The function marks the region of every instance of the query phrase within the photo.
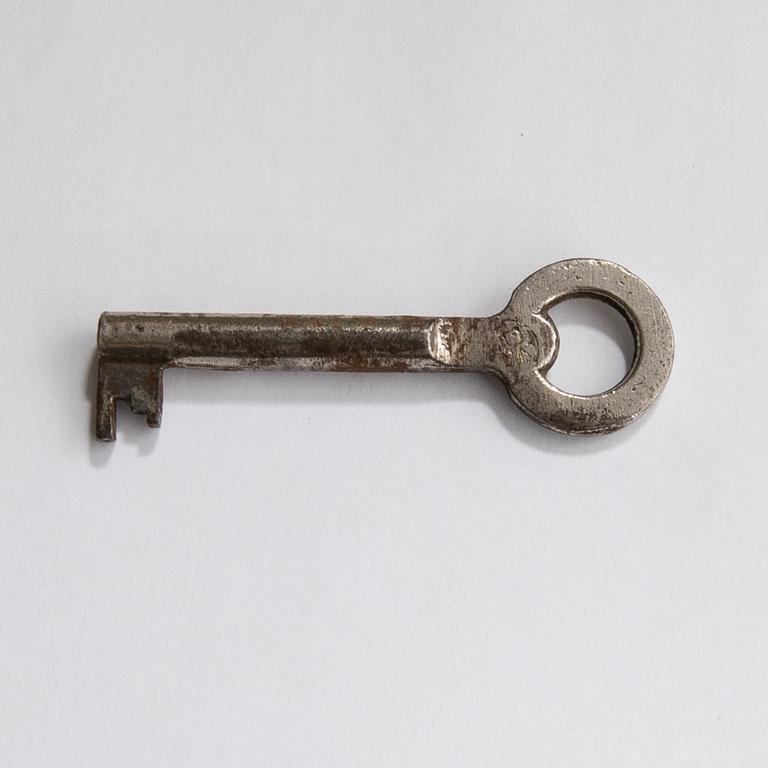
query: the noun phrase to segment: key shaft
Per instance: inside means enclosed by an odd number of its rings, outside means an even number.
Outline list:
[[[100,353],[115,359],[155,358],[165,366],[229,369],[360,371],[395,371],[418,370],[439,365],[432,353],[432,337],[437,318],[408,316],[280,315],[245,315],[158,313],[108,313],[101,316],[98,343]]]

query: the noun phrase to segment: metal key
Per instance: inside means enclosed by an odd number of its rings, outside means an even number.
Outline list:
[[[513,401],[528,415],[549,429],[572,434],[605,433],[620,429],[647,409],[663,389],[673,364],[674,342],[669,318],[659,299],[642,280],[612,261],[577,259],[554,263],[532,274],[515,290],[505,309],[489,317],[240,315],[169,313],[103,313],[99,322],[96,438],[105,441],[116,440],[116,400],[128,400],[133,412],[146,415],[149,426],[160,427],[162,411],[162,371],[170,367],[236,370],[266,370],[367,372],[394,371],[480,371],[500,378]],[[632,329],[636,349],[629,372],[619,384],[600,394],[588,396],[569,394],[551,384],[545,375],[556,359],[560,339],[547,311],[556,303],[576,296],[589,296],[609,302],[623,314]]]

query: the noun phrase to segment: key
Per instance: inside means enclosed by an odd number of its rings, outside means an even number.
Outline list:
[[[102,313],[98,329],[98,373],[96,411],[96,438],[103,441],[116,440],[116,400],[129,400],[132,411],[146,416],[149,427],[161,426],[163,370],[170,367],[210,369],[369,372],[404,371],[429,372],[481,372],[500,378],[513,402],[541,425],[567,434],[596,434],[612,432],[631,422],[654,402],[667,381],[673,361],[674,341],[669,318],[659,299],[641,279],[612,261],[576,258],[543,267],[521,283],[504,309],[489,317],[243,315],[172,313]],[[594,395],[576,395],[561,390],[549,382],[545,375],[556,359],[560,338],[547,310],[562,300],[579,296],[593,297],[611,303],[627,319],[635,341],[634,359],[625,378],[610,390]]]

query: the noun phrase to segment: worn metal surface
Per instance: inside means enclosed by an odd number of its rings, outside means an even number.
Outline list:
[[[162,371],[167,367],[208,368],[232,370],[415,371],[477,371],[491,374],[502,380],[512,400],[533,419],[553,430],[572,434],[607,433],[626,425],[652,404],[667,380],[673,360],[674,344],[670,321],[660,301],[642,280],[615,263],[588,258],[558,262],[535,272],[516,289],[505,309],[490,317],[467,317],[242,315],[154,313],[103,313],[98,324],[99,349],[96,435],[99,440],[113,441],[116,433],[115,400],[128,400],[134,412],[146,415],[149,426],[160,427],[162,411]],[[549,383],[545,374],[557,358],[558,333],[547,312],[555,303],[575,296],[589,296],[609,302],[625,315],[635,338],[635,354],[628,375],[607,392],[589,396],[568,394]]]

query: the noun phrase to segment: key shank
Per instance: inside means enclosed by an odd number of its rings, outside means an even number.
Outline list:
[[[456,360],[440,359],[434,354],[438,345],[435,335],[441,326],[438,318],[407,316],[376,317],[370,316],[239,315],[166,313],[104,313],[100,318],[98,334],[99,366],[97,405],[97,439],[115,440],[115,400],[129,400],[133,412],[146,414],[149,426],[159,427],[162,414],[162,369],[171,367],[247,370],[326,371],[353,372],[451,370],[458,367]]]

